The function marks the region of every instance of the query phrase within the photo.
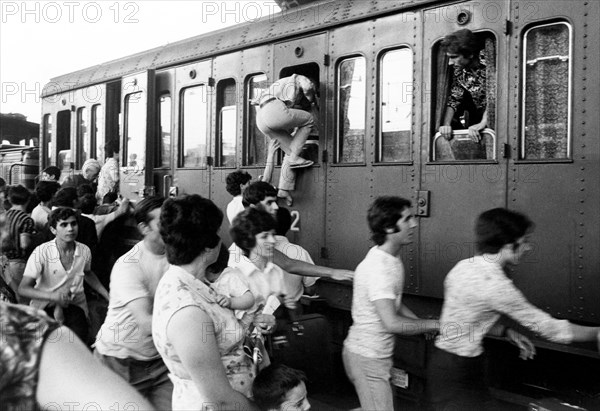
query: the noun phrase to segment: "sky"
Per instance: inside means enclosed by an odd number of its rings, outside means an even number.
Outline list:
[[[236,0],[204,1],[194,0],[172,1],[154,0],[119,1],[113,0],[83,1],[72,0],[58,1],[10,1],[0,0],[0,80],[1,90],[0,113],[20,113],[27,116],[28,121],[40,123],[41,113],[41,91],[51,78],[204,33],[278,13],[279,9],[273,0]]]

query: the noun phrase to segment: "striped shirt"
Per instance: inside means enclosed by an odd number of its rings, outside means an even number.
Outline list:
[[[8,237],[4,246],[3,251],[9,260],[25,260],[27,257],[26,251],[21,248],[20,237],[21,234],[27,234],[31,235],[35,234],[35,225],[33,219],[26,213],[20,210],[15,209],[6,210],[6,217]]]

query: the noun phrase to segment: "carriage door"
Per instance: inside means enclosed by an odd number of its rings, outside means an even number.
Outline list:
[[[418,293],[426,296],[443,297],[443,280],[450,269],[460,260],[472,256],[475,251],[473,230],[476,216],[485,210],[506,205],[506,182],[508,153],[504,153],[506,138],[506,93],[508,89],[506,70],[506,41],[504,26],[509,10],[507,1],[502,2],[466,2],[423,11],[424,43],[422,48],[423,86],[421,90],[423,118],[421,140],[420,188],[418,192],[416,213],[421,216],[419,224],[420,236]],[[487,107],[488,121],[479,143],[469,139],[467,127],[476,122],[475,115],[462,114],[460,106],[455,111],[452,139],[447,140],[438,133],[441,122],[445,115],[452,90],[454,72],[440,44],[445,35],[466,28],[477,34],[482,47],[479,57],[482,63],[479,78],[486,82],[477,81],[477,86],[484,91],[472,99],[482,107]],[[468,101],[462,98],[461,107]]]
[[[156,100],[156,115],[155,119],[156,127],[154,138],[152,139],[153,151],[153,184],[156,189],[156,193],[161,195],[165,198],[169,196],[173,181],[174,159],[172,145],[173,147],[173,130],[174,126],[172,121],[174,113],[174,69],[157,72],[155,78],[156,90],[155,94]]]
[[[148,71],[124,77],[121,86],[121,107],[122,119],[121,124],[122,146],[120,173],[120,193],[134,202],[146,196],[155,194],[155,190],[152,184],[152,174],[146,171],[152,169],[152,141],[155,134],[154,109],[154,69]]]
[[[309,168],[296,170],[296,183],[295,190],[291,192],[294,199],[293,206],[289,207],[294,219],[290,235],[291,242],[300,244],[307,249],[313,258],[317,259],[320,253],[323,242],[325,187],[325,171],[326,163],[321,162],[321,151],[325,149],[327,143],[324,131],[325,123],[328,93],[326,80],[328,59],[326,55],[327,45],[326,33],[318,35],[275,44],[273,54],[273,77],[269,77],[269,83],[296,73],[310,78],[318,85],[320,97],[320,113],[316,113],[315,125],[300,156],[314,161],[314,165]],[[274,186],[278,183],[280,168],[274,173],[273,182]],[[280,206],[285,206],[282,201]]]
[[[176,140],[175,149],[173,181],[170,188],[170,195],[193,194],[199,194],[205,197],[210,198],[210,176],[209,169],[213,164],[213,158],[211,152],[210,123],[211,102],[214,91],[214,80],[211,76],[212,66],[211,61],[208,60],[179,67],[175,69],[175,103],[176,111],[175,132]]]

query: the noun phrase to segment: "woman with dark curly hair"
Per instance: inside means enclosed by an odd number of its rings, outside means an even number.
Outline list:
[[[467,127],[472,140],[478,142],[481,138],[479,132],[487,126],[488,118],[486,95],[487,76],[486,72],[487,66],[485,60],[479,55],[484,45],[478,36],[467,29],[462,29],[448,35],[443,39],[442,44],[453,70],[452,82],[443,122],[439,129],[440,134],[448,140],[452,139],[452,130],[458,128],[466,128],[458,119],[463,112],[468,114],[468,122]]]
[[[252,384],[255,377],[251,359],[244,354],[242,345],[246,330],[238,321],[232,311],[220,306],[217,301],[217,295],[206,283],[206,269],[217,260],[221,246],[221,241],[218,233],[223,217],[222,211],[211,201],[195,194],[184,197],[168,199],[162,207],[160,221],[160,232],[166,247],[167,260],[171,265],[160,281],[155,295],[152,325],[154,343],[167,366],[174,385],[172,408],[179,410],[203,410],[210,406],[220,409],[255,409],[250,400]]]

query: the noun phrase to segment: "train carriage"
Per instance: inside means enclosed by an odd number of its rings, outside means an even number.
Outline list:
[[[224,190],[226,175],[238,167],[257,177],[265,166],[266,140],[255,125],[256,108],[249,101],[278,78],[299,72],[318,83],[321,104],[317,130],[304,149],[316,166],[299,172],[295,194],[293,240],[307,249],[319,264],[354,269],[370,247],[365,217],[368,206],[378,195],[393,194],[411,199],[420,218],[415,243],[404,251],[407,301],[422,315],[439,315],[445,275],[455,263],[474,254],[473,226],[476,216],[485,209],[502,206],[525,212],[535,221],[534,250],[518,268],[515,283],[533,303],[559,318],[600,325],[600,193],[599,92],[598,55],[600,5],[593,1],[362,1],[318,1],[252,22],[199,36],[52,79],[42,94],[41,165],[76,171],[90,157],[102,159],[102,144],[118,137],[121,147],[120,192],[134,201],[153,193],[170,196],[197,192],[224,208],[231,198]],[[481,145],[471,142],[458,133],[450,144],[437,135],[447,85],[447,60],[439,44],[444,36],[463,27],[478,33],[485,42],[490,120]],[[600,392],[598,383],[573,379],[582,358],[597,375],[600,356],[589,347],[561,347],[539,342],[549,353],[527,372],[526,385],[570,393],[581,387],[591,399]],[[402,339],[395,365],[410,377],[397,393],[414,401],[421,398],[428,344],[422,339]],[[320,292],[325,299],[337,350],[349,322],[351,285],[332,281],[321,281]],[[516,354],[502,344],[492,350],[496,385],[509,392],[503,382],[509,367],[502,359]],[[552,362],[567,367],[558,382],[542,375]],[[516,402],[527,401],[517,395],[510,398]],[[227,222],[221,232],[227,237]]]

